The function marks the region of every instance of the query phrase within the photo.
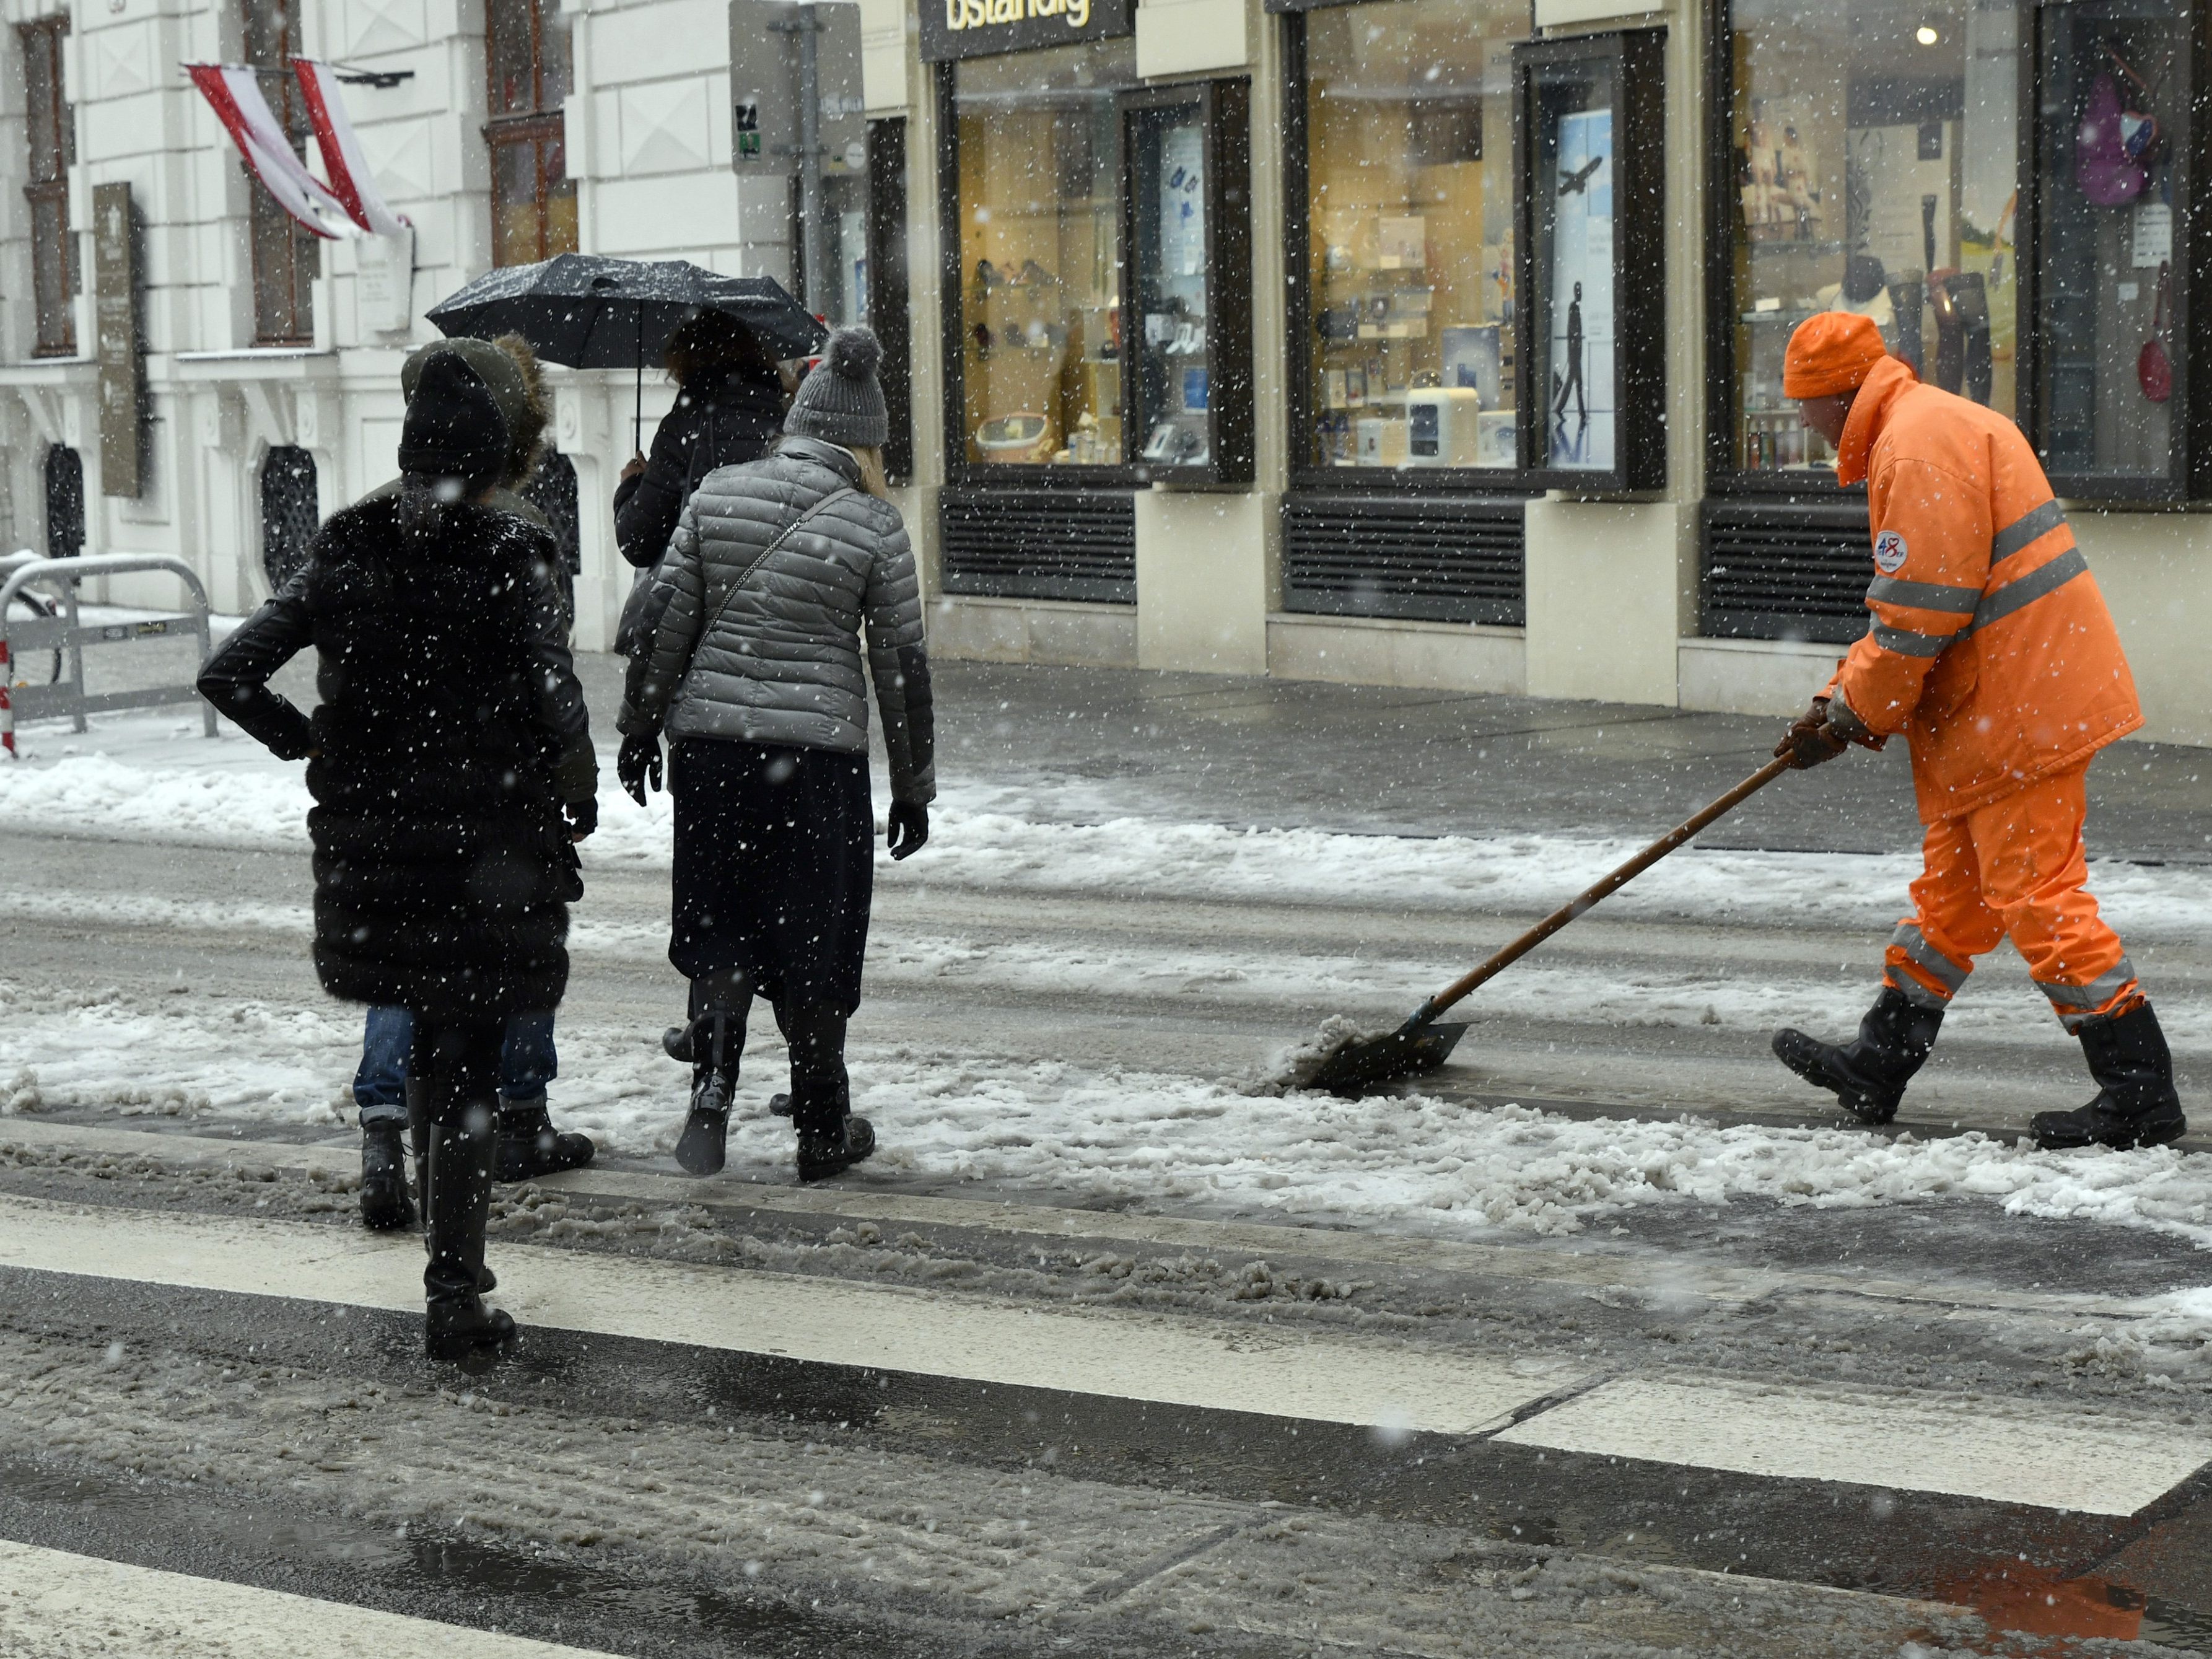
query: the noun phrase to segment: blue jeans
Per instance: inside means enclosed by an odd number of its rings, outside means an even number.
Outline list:
[[[404,1086],[413,1037],[413,1018],[404,1008],[371,1006],[367,1016],[362,1061],[353,1085],[362,1127],[382,1121],[405,1124]],[[541,1102],[547,1084],[558,1074],[554,1038],[555,1013],[549,1012],[516,1015],[507,1023],[501,1057],[499,1089],[502,1102],[518,1103]]]

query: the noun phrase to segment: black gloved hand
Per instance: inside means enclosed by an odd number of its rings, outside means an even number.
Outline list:
[[[1793,769],[1808,769],[1840,756],[1849,744],[1828,721],[1828,699],[1815,697],[1806,714],[1799,717],[1772,751],[1776,757],[1788,757]]]
[[[561,809],[573,842],[580,842],[595,832],[598,824],[599,811],[596,797],[586,797],[580,799],[562,801]]]
[[[641,806],[647,804],[648,790],[659,790],[663,785],[663,764],[659,736],[640,734],[625,737],[619,750],[617,771],[623,789]]]
[[[895,860],[902,860],[921,848],[927,841],[929,835],[927,805],[893,800],[889,810],[886,840],[887,848]]]

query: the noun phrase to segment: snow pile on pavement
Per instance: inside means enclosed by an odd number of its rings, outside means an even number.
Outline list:
[[[947,884],[1004,891],[1101,892],[1177,899],[1522,913],[1549,910],[1637,850],[1629,842],[1553,835],[1411,838],[1124,818],[1090,824],[1042,821],[1024,814],[1020,793],[1002,786],[949,787],[933,810],[933,842],[921,859],[895,866],[878,848],[878,874],[885,882]],[[0,768],[0,826],[176,843],[275,850],[305,848],[307,801],[299,767],[275,762],[240,738],[151,749],[165,763],[144,767],[103,752]],[[1704,850],[1692,846],[1605,902],[1607,914],[1772,925],[1780,920],[1885,928],[1898,916],[1918,861],[1913,856]],[[2106,913],[2129,937],[2195,939],[2212,931],[2212,870],[2099,861],[2092,881]],[[603,770],[600,831],[584,848],[586,867],[668,866],[671,805],[664,793],[641,810],[614,785],[611,766]]]
[[[924,1048],[855,1044],[855,1108],[877,1121],[884,1146],[870,1170],[892,1176],[1052,1193],[1081,1202],[1137,1202],[1284,1219],[1375,1224],[1464,1237],[1502,1231],[1565,1235],[1635,1206],[1755,1200],[1831,1207],[1973,1198],[2017,1214],[2153,1229],[2212,1247],[2212,1158],[2163,1149],[2128,1153],[2039,1153],[1975,1133],[1933,1140],[1680,1121],[1574,1120],[1514,1105],[1486,1109],[1420,1097],[1352,1103],[1310,1093],[1255,1099],[1232,1085],[1133,1070],[1087,1072],[1057,1061],[990,1060]],[[79,1110],[319,1126],[343,1133],[360,1030],[356,1010],[210,1003],[194,995],[45,993],[0,982],[0,1113]],[[621,1155],[665,1157],[680,1124],[686,1078],[647,1032],[564,1023],[555,1105],[560,1119]],[[781,1085],[781,1054],[756,1038],[731,1130],[732,1165],[787,1179],[791,1128],[765,1114],[765,1096]]]

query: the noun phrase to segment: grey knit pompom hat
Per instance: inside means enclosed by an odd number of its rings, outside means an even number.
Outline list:
[[[866,327],[836,329],[828,338],[821,362],[802,381],[783,423],[786,433],[854,447],[878,447],[886,443],[889,431],[887,407],[877,374],[882,348],[875,333]]]

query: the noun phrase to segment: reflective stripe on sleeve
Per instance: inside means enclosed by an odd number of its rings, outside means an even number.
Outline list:
[[[2023,550],[2042,536],[2065,523],[2064,513],[2055,498],[2033,509],[1994,535],[1991,543],[1992,565]]]
[[[1966,633],[1976,632],[2053,592],[2070,580],[2088,572],[2085,559],[2078,549],[2071,549],[2026,575],[1987,593],[1976,608]]]
[[[1868,587],[1867,600],[1924,610],[1962,615],[1972,615],[1984,597],[1980,588],[1910,581],[1889,576],[1877,576]]]
[[[1919,968],[1955,994],[1966,982],[1972,969],[1958,967],[1929,944],[1917,924],[1910,921],[1900,924],[1893,935],[1892,945]]]
[[[1934,659],[1960,636],[1956,635],[1924,635],[1875,623],[1869,631],[1878,647],[1896,654],[1918,659]]]

